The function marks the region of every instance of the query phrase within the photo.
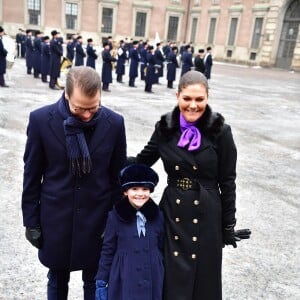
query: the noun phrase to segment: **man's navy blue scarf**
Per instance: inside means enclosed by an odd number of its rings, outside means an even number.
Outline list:
[[[63,122],[66,139],[67,154],[70,162],[70,170],[72,174],[80,177],[91,172],[92,163],[89,151],[84,133],[84,130],[90,128],[95,127],[99,118],[99,112],[96,113],[90,121],[84,122],[74,116],[71,112],[68,104],[63,94],[61,101],[59,103],[59,110],[64,120]]]

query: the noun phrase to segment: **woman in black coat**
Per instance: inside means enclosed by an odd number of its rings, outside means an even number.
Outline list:
[[[166,271],[164,291],[164,300],[197,300],[201,299],[218,300],[222,299],[221,280],[222,248],[224,244],[230,244],[236,247],[234,236],[236,187],[235,182],[237,153],[230,126],[224,123],[224,118],[218,113],[214,113],[208,105],[208,83],[204,75],[196,71],[188,71],[180,80],[177,95],[178,105],[173,111],[162,116],[160,121],[156,124],[154,132],[149,142],[137,156],[135,161],[151,166],[161,157],[168,177],[168,184],[164,191],[160,204],[165,218],[165,263]]]

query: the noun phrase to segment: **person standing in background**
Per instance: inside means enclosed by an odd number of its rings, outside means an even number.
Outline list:
[[[185,48],[185,50],[182,55],[182,67],[181,76],[183,76],[186,72],[190,71],[193,66],[194,66],[193,63],[191,50],[191,46],[190,45],[186,45]]]
[[[58,90],[61,88],[57,86],[57,81],[60,76],[61,56],[62,58],[63,53],[63,49],[62,45],[61,40],[59,37],[59,33],[55,30],[51,31],[52,38],[50,42],[50,75],[49,88],[56,90]]]
[[[135,84],[135,78],[138,77],[138,66],[140,59],[140,58],[139,54],[137,50],[139,42],[134,40],[133,45],[129,52],[130,61],[129,76],[129,86],[132,87],[136,87]]]
[[[98,57],[99,56],[95,53],[96,51],[97,50],[93,49],[93,41],[90,37],[87,41],[87,59],[86,65],[95,69],[95,62]]]
[[[4,34],[4,28],[0,26],[0,86],[3,87],[8,87],[8,86],[5,82],[4,75],[6,72],[6,57],[8,52],[7,51],[4,47],[2,40],[2,38]]]
[[[76,47],[75,62],[75,66],[83,66],[84,64],[84,59],[86,56],[86,55],[83,49],[82,44],[82,36],[78,36],[77,39]]]
[[[35,37],[33,41],[33,47],[32,60],[33,68],[34,74],[33,72],[34,78],[39,78],[39,76],[41,72],[41,65],[42,43],[42,38],[43,34],[41,31],[37,30],[35,34]]]
[[[47,83],[47,76],[49,75],[50,65],[50,41],[49,36],[45,36],[43,39],[42,45],[41,64],[41,81]]]
[[[206,52],[204,59],[205,69],[205,73],[206,77],[208,80],[211,79],[211,71],[213,63],[212,54],[211,56],[212,50],[212,48],[211,47],[207,47]]]
[[[116,61],[116,58],[112,57],[109,44],[107,43],[109,42],[105,42],[103,45],[104,49],[102,52],[102,59],[103,63],[102,68],[102,80],[103,84],[102,89],[103,91],[110,92],[109,88],[109,84],[112,83],[112,63]]]
[[[168,60],[167,67],[167,80],[168,82],[167,87],[171,89],[173,88],[173,83],[176,79],[176,71],[179,66],[178,64],[177,57],[178,48],[175,46],[174,45],[171,49],[171,50],[168,55],[167,62]]]
[[[120,43],[119,47],[117,51],[117,61],[116,70],[117,78],[117,82],[122,83],[124,83],[122,77],[123,79],[123,75],[125,75],[125,65],[127,57],[125,46],[125,44],[123,40],[121,40]]]
[[[195,70],[201,72],[203,74],[205,74],[205,70],[204,57],[205,53],[204,55],[204,49],[199,49],[198,52],[197,56],[195,57],[194,62]]]
[[[26,29],[26,33],[25,48],[26,48],[25,53],[26,60],[27,74],[31,75],[33,65],[32,61],[33,51],[32,31],[28,29],[27,31]]]
[[[159,85],[159,78],[162,77],[163,77],[163,72],[165,57],[164,59],[163,53],[161,49],[161,44],[159,43],[156,44],[155,57],[157,68],[157,82]]]

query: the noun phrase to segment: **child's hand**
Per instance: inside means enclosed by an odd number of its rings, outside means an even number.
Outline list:
[[[96,280],[96,292],[95,297],[96,295],[96,300],[107,300],[108,298],[108,290],[107,283],[105,281],[101,280]]]

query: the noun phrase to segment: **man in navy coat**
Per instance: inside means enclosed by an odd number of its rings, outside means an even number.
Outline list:
[[[37,109],[30,114],[27,132],[27,141],[24,156],[24,178],[22,200],[23,223],[26,228],[26,238],[39,249],[39,258],[42,264],[49,268],[48,277],[48,300],[67,299],[68,291],[68,283],[71,271],[82,270],[83,287],[85,300],[95,299],[95,283],[94,279],[97,269],[101,247],[103,233],[108,212],[112,207],[115,201],[120,198],[121,192],[118,179],[118,175],[126,160],[126,142],[124,120],[122,116],[101,105],[100,96],[101,79],[98,73],[90,67],[81,66],[71,68],[67,76],[65,90],[61,97],[56,103]]]

